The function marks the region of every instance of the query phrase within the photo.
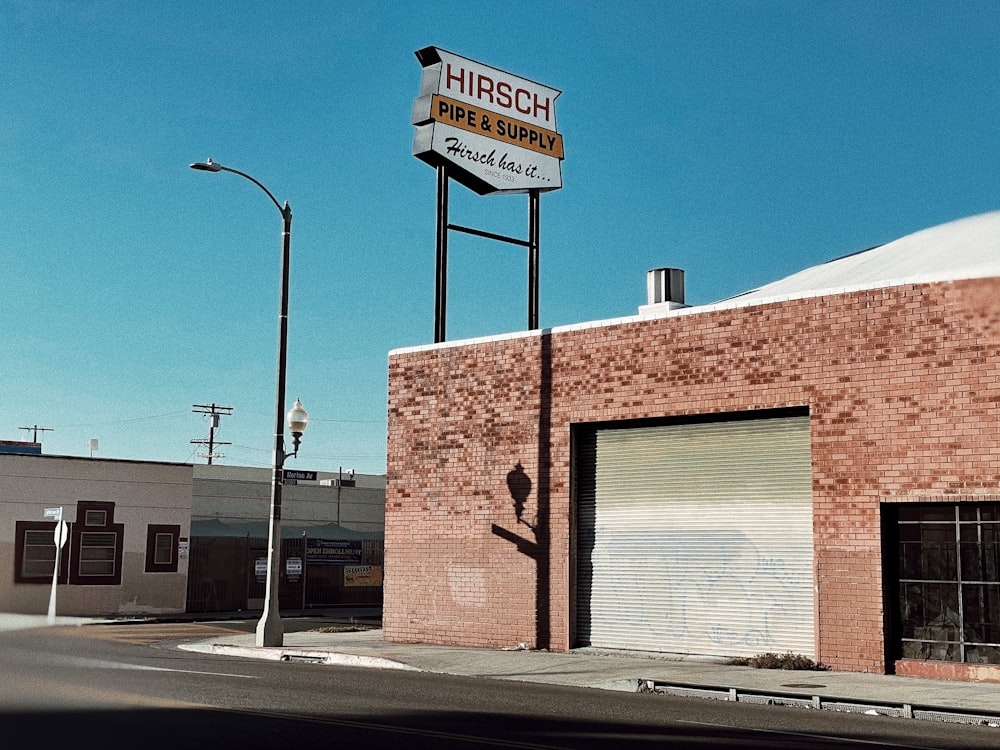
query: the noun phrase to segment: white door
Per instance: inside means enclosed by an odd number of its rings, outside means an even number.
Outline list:
[[[577,643],[606,648],[723,656],[790,652],[815,658],[810,440],[808,416],[663,426],[596,429],[579,440],[577,508]]]

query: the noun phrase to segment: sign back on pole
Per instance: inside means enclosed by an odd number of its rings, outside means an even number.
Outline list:
[[[563,142],[556,126],[555,101],[560,91],[434,47],[427,47],[415,53],[423,69],[419,97],[414,101],[412,121],[415,126],[413,154],[434,167],[447,165],[453,178],[478,194],[542,192],[562,188],[561,162],[564,157]]]

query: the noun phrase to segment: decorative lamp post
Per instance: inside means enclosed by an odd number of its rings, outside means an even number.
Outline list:
[[[283,220],[279,330],[272,483],[269,517],[269,540],[264,610],[256,629],[256,646],[261,647],[282,646],[284,633],[279,611],[278,587],[280,563],[282,490],[284,479],[283,465],[287,456],[296,456],[302,435],[309,418],[298,398],[287,416],[288,426],[294,440],[293,452],[285,454],[283,413],[285,397],[290,240],[292,212],[287,200],[282,206],[266,187],[250,175],[214,162],[209,158],[206,162],[190,164],[191,169],[210,172],[231,172],[252,182],[264,191],[280,212]]]

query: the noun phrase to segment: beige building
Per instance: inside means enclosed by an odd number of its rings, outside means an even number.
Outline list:
[[[322,525],[334,524],[347,531],[382,537],[384,529],[386,479],[384,475],[356,474],[352,472],[316,472],[316,480],[297,480],[295,484],[286,484],[282,490],[282,523],[285,528],[300,529]],[[203,530],[210,530],[214,524],[203,522],[216,522],[266,536],[271,492],[272,469],[203,464],[194,466],[192,522]],[[286,471],[294,471],[286,465]]]
[[[60,549],[56,614],[93,616],[160,614],[254,609],[263,606],[263,577],[259,568],[266,555],[271,487],[271,469],[43,455],[38,444],[0,440],[0,611],[41,615],[48,611],[56,552],[55,533],[57,511],[68,524],[67,543]],[[289,480],[283,487],[280,599],[282,608],[381,603],[381,576],[384,532],[385,476],[335,472],[306,473],[310,479]]]
[[[56,525],[51,509],[61,509],[62,519],[68,523],[68,539],[60,551],[56,610],[58,615],[89,615],[175,613],[186,611],[187,555],[192,505],[192,466],[188,464],[0,453],[0,611],[43,615],[48,611],[56,547],[54,537]]]

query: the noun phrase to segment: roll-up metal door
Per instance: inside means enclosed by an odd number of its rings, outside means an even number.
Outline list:
[[[599,428],[581,433],[577,443],[577,643],[596,647],[721,656],[792,652],[814,658],[813,553],[809,417],[784,417],[630,428]]]

